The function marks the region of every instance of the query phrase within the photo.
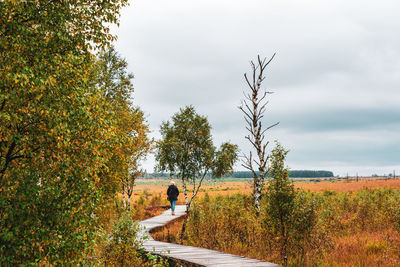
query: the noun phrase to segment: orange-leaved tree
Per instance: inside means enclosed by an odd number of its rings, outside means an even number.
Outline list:
[[[107,194],[101,173],[111,168],[113,146],[126,144],[126,134],[121,132],[120,123],[116,118],[113,102],[104,97],[104,87],[97,81],[100,75],[99,64],[93,52],[108,46],[115,37],[110,34],[107,25],[118,22],[119,10],[126,4],[127,0],[106,0],[60,1],[37,0],[33,1],[0,1],[0,196],[0,265],[37,264],[48,264],[55,265],[84,263],[85,252],[89,250],[95,234],[97,205]],[[134,108],[123,111],[137,116]]]
[[[128,203],[136,177],[141,173],[140,167],[140,163],[152,149],[153,140],[148,137],[149,129],[143,111],[138,107],[133,105],[133,99],[132,97],[134,89],[132,83],[133,75],[127,71],[127,62],[117,52],[113,46],[112,46],[101,52],[98,58],[99,64],[100,74],[98,78],[98,84],[102,88],[105,99],[111,103],[112,109],[112,113],[110,117],[116,125],[116,135],[118,138],[111,139],[109,145],[111,157],[107,162],[100,174],[102,180],[103,190],[113,197],[118,190],[122,190],[125,208],[129,209],[126,204],[124,195],[128,195]]]

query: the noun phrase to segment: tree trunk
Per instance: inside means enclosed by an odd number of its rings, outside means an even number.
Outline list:
[[[127,210],[129,213],[130,209],[131,205],[130,206],[131,199],[131,195],[132,194],[128,195],[127,200]]]
[[[265,77],[263,73],[265,69],[275,56],[275,53],[268,61],[265,57],[262,61],[259,55],[257,58],[257,63],[251,61],[252,73],[250,80],[246,73],[244,75],[246,82],[250,89],[250,93],[245,94],[245,99],[239,109],[243,112],[249,134],[245,137],[251,144],[257,153],[258,161],[253,159],[251,151],[250,152],[249,157],[245,156],[242,166],[253,172],[254,177],[253,181],[254,185],[253,191],[254,205],[258,217],[260,213],[260,204],[261,194],[264,184],[264,180],[268,169],[267,164],[269,156],[266,149],[269,142],[265,140],[265,132],[275,126],[279,124],[279,122],[269,126],[263,130],[261,120],[266,109],[268,102],[264,100],[267,95],[273,93],[261,89],[261,85]],[[259,173],[257,176],[253,162],[258,166]]]
[[[188,210],[189,203],[187,191],[185,180],[182,176],[182,184],[185,200],[185,201],[187,209]]]
[[[126,210],[126,206],[125,191],[125,186],[123,183],[122,188],[123,205],[125,210]]]
[[[253,194],[254,202],[254,206],[256,210],[256,216],[259,217],[261,209],[260,207],[261,193],[263,188],[263,184],[260,180],[260,178],[255,178],[254,183]]]
[[[180,245],[183,245],[184,233],[185,235],[186,227],[189,215],[189,213],[188,209],[184,219],[184,222],[181,229],[180,238]]]
[[[127,211],[130,211],[131,203],[131,197],[133,193],[133,188],[134,184],[132,183],[128,183],[130,184],[126,185],[127,202]]]
[[[285,229],[283,218],[281,215],[280,219],[281,229],[281,236],[282,240],[281,247],[281,257],[282,257],[284,262],[283,266],[286,267],[287,265],[287,255],[286,251],[287,239]]]
[[[184,235],[186,228],[186,226],[189,214],[190,204],[192,202],[189,202],[188,197],[187,189],[185,181],[185,180],[182,176],[182,185],[184,193],[185,200],[186,206],[186,213],[183,225],[182,226],[180,236],[180,243],[182,246],[183,242]]]
[[[260,194],[261,189],[260,187],[256,187],[255,189],[254,196],[254,204],[256,211],[256,216],[259,217],[261,208],[260,209],[260,205],[261,193]]]

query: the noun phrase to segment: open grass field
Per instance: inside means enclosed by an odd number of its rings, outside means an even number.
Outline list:
[[[382,188],[400,189],[400,179],[388,179],[368,177],[369,178],[360,178],[359,181],[351,180],[347,181],[344,179],[326,179],[322,179],[318,182],[314,182],[316,178],[294,180],[295,182],[295,187],[314,192],[322,192],[326,190],[341,192],[352,192],[367,188],[369,189]],[[251,178],[233,178],[235,179],[208,180],[204,181],[197,197],[202,198],[206,193],[211,196],[218,195],[230,195],[238,193],[250,194],[252,190]],[[165,200],[165,204],[169,204],[166,200],[166,192],[170,180],[166,179],[137,179],[132,200],[138,200],[143,194],[148,196],[161,194],[161,198]],[[183,197],[181,182],[178,180],[174,180],[181,192],[178,199],[178,204],[184,204],[184,195]]]

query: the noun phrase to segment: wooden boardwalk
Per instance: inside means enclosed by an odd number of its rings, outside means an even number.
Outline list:
[[[146,252],[149,252],[155,255],[165,256],[188,265],[203,266],[239,267],[241,266],[245,267],[258,266],[280,266],[275,264],[267,262],[224,253],[208,249],[186,246],[163,242],[155,241],[148,232],[155,228],[160,227],[175,219],[184,215],[186,208],[184,205],[178,205],[175,210],[175,216],[171,216],[171,210],[166,211],[161,215],[139,222],[143,229],[140,236],[148,236],[149,238],[144,241],[143,246]]]

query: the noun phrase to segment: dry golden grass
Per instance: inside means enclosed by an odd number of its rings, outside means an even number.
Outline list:
[[[336,237],[334,240],[334,247],[329,254],[324,255],[325,262],[330,266],[398,266],[399,262],[399,258],[395,256],[400,251],[393,249],[400,246],[400,237],[398,232],[392,229],[391,229],[380,232],[358,232],[344,236]]]
[[[295,182],[295,187],[314,192],[321,192],[328,190],[339,192],[345,192],[356,191],[367,188],[371,189],[378,188],[385,188],[400,189],[400,179],[384,180],[373,179],[371,178],[365,179],[357,181],[338,181],[332,182],[328,181],[314,182],[304,182],[306,181]],[[206,193],[211,196],[216,195],[230,195],[238,193],[249,194],[252,192],[252,184],[248,181],[238,180],[240,181],[220,181],[213,183],[209,183],[202,185],[197,197],[200,198]],[[158,179],[153,180],[139,179],[138,183],[135,187],[135,194],[132,196],[133,200],[137,200],[143,192],[147,192],[149,195],[160,194],[166,199],[166,192],[170,181]],[[180,182],[176,181],[181,193],[178,199],[178,204],[184,204],[185,202]]]
[[[400,189],[400,179],[386,180],[382,180],[372,179],[370,180],[351,181],[349,182],[344,181],[336,182],[296,182],[295,185],[297,187],[305,190],[309,190],[313,192],[321,192],[325,190],[329,190],[339,192],[345,192],[356,191],[367,188],[369,189],[380,188],[385,188]]]
[[[206,194],[213,195],[219,194],[224,195],[229,195],[237,193],[251,193],[251,184],[246,181],[228,181],[224,182],[220,181],[215,183],[208,183],[201,186],[201,189],[196,197],[201,198]],[[145,192],[152,195],[161,193],[165,200],[167,197],[166,192],[169,184],[169,180],[161,180],[155,179],[153,180],[139,179],[137,184],[135,187],[135,191],[132,197],[134,201],[138,199],[144,191]],[[177,203],[179,205],[185,204],[185,201],[183,192],[182,187],[180,182],[176,181],[180,192]],[[189,192],[189,197],[191,195]]]

